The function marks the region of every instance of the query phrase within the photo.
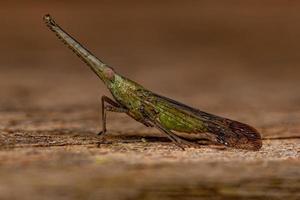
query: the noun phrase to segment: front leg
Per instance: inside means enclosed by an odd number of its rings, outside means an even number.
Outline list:
[[[114,112],[126,113],[129,111],[125,108],[121,107],[121,105],[117,103],[108,97],[106,96],[102,96],[101,100],[102,116],[102,131],[98,133],[98,135],[102,135],[102,134],[106,133],[107,129],[106,128],[106,119],[107,111]],[[105,102],[109,104],[111,105],[105,105]]]

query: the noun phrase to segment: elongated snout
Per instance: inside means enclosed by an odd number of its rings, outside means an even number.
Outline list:
[[[61,28],[49,14],[46,14],[43,18],[43,19],[46,24],[57,36],[61,41],[65,44],[78,56],[97,74],[97,76],[101,78],[101,80],[105,82],[105,83],[111,79],[112,74],[114,74],[114,71],[99,59],[95,56],[88,50],[65,31]]]

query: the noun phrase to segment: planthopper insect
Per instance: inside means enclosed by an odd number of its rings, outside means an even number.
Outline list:
[[[188,106],[176,101],[152,92],[135,82],[116,73],[111,67],[104,63],[95,56],[74,39],[67,33],[52,19],[50,15],[45,15],[44,20],[46,24],[58,37],[62,41],[89,66],[104,83],[110,91],[115,100],[103,95],[101,100],[102,110],[102,130],[99,135],[106,133],[106,116],[107,112],[118,112],[125,113],[137,121],[148,127],[154,127],[158,129],[168,137],[173,142],[182,149],[186,146],[196,146],[200,143],[188,139],[189,136],[194,136],[211,141],[215,143],[229,147],[251,150],[260,150],[262,143],[260,133],[255,129],[247,124],[210,114]]]

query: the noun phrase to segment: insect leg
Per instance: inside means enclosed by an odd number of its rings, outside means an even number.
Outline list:
[[[102,134],[106,133],[107,129],[106,128],[106,119],[107,111],[113,112],[117,112],[126,113],[128,110],[122,107],[117,103],[108,97],[106,96],[102,96],[101,100],[102,114],[102,131],[98,133],[98,135],[102,135]],[[105,102],[109,104],[111,105],[105,105]]]
[[[179,147],[183,150],[185,150],[183,146],[184,145],[191,146],[195,147],[198,146],[198,145],[191,142],[185,140],[181,138],[176,135],[171,131],[162,126],[159,122],[154,122],[154,126],[159,129],[159,130],[167,135],[167,137]]]

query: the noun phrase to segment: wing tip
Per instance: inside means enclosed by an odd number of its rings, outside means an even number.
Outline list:
[[[232,121],[229,126],[231,130],[231,131],[235,133],[237,137],[237,139],[234,143],[233,141],[233,147],[237,148],[250,150],[257,151],[262,148],[262,143],[261,134],[254,128],[246,124],[241,123],[236,121]]]

